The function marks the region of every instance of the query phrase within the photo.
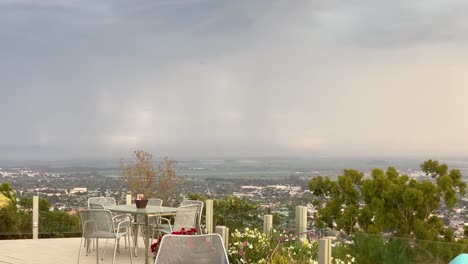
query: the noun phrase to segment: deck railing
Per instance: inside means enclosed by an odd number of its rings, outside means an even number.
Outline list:
[[[204,220],[207,234],[215,232],[222,236],[227,248],[229,247],[230,233],[235,232],[234,227],[242,229],[247,227],[251,229],[255,228],[266,234],[270,234],[275,230],[287,230],[290,234],[295,233],[295,239],[281,241],[282,245],[293,246],[302,241],[312,241],[316,245],[318,253],[314,262],[320,264],[334,264],[333,259],[354,258],[370,263],[381,258],[386,259],[379,263],[429,263],[447,263],[457,255],[468,250],[467,244],[436,241],[426,241],[407,238],[387,237],[381,235],[357,233],[350,236],[343,235],[335,231],[311,230],[312,222],[308,222],[307,207],[297,206],[294,211],[295,215],[294,221],[275,222],[272,214],[263,214],[243,212],[242,217],[233,215],[222,218],[223,225],[214,226],[214,219],[213,200],[209,199],[206,203]],[[63,220],[63,218],[47,218],[47,212],[39,213],[39,196],[33,196],[32,210],[21,210],[22,218],[25,223],[12,221],[13,217],[6,215],[1,216],[13,227],[11,232],[0,234],[4,238],[27,238],[38,239],[44,237],[71,236],[79,236],[79,230],[71,230]],[[46,230],[43,221],[47,221],[60,228],[54,231]],[[63,234],[50,235],[50,232],[63,232]],[[131,205],[131,197],[125,200]],[[344,263],[360,263],[356,262],[341,262]]]

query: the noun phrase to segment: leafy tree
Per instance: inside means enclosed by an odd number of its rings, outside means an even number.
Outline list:
[[[399,173],[395,168],[389,167],[386,171],[379,169],[372,170],[370,178],[363,179],[363,173],[355,170],[344,170],[343,175],[338,176],[337,180],[332,180],[328,177],[317,176],[310,180],[309,187],[312,193],[320,198],[313,202],[317,205],[324,202],[317,214],[317,226],[322,227],[336,228],[350,234],[359,230],[372,234],[389,233],[397,236],[431,240],[438,240],[440,235],[448,241],[453,241],[453,235],[447,233],[441,220],[434,213],[440,208],[442,201],[450,208],[456,204],[456,193],[465,194],[467,184],[461,181],[461,174],[459,170],[448,171],[447,165],[440,164],[436,161],[428,160],[421,165],[421,169],[428,175],[435,179],[435,184],[429,180],[417,181]]]
[[[464,232],[462,233],[464,233],[464,237],[467,238],[468,236],[468,226],[464,226],[463,230],[464,228]]]
[[[222,225],[226,226],[230,228],[230,230],[238,229],[250,226],[252,227],[256,227],[260,225],[259,218],[259,208],[258,204],[253,203],[245,199],[242,199],[232,195],[229,195],[222,198],[215,200],[213,205],[214,215],[214,225]]]
[[[17,236],[15,237],[25,238],[24,233],[31,233],[31,221],[29,221],[29,229],[26,224],[27,220],[32,218],[27,214],[22,212],[18,212],[16,204],[17,204],[17,200],[13,190],[8,182],[3,182],[0,186],[0,193],[5,197],[8,202],[4,206],[0,207],[0,237],[8,239]]]
[[[361,233],[356,233],[351,240],[353,241],[348,248],[350,250],[349,254],[355,257],[357,263],[371,264],[375,263],[390,264],[411,263],[424,264],[428,263],[443,264],[450,262],[457,255],[466,251],[467,244],[464,242],[451,243],[440,241],[420,240],[408,238],[390,237],[390,238],[380,235],[376,235]]]
[[[162,199],[164,204],[171,204],[172,199],[176,196],[176,192],[177,186],[180,180],[179,176],[177,176],[175,168],[176,161],[165,157],[160,164],[158,164],[156,172],[158,184],[157,189],[157,194],[158,198]]]
[[[11,206],[17,207],[16,206],[17,200],[15,194],[13,190],[8,182],[3,182],[0,186],[0,193],[9,200]]]
[[[437,161],[432,160],[428,160],[421,165],[421,169],[428,175],[429,175],[436,180],[438,188],[438,193],[442,195],[448,207],[454,207],[457,201],[456,193],[465,194],[467,185],[462,180],[462,176],[461,171],[457,169],[453,169],[449,171],[446,164],[441,164]]]
[[[359,189],[362,184],[363,173],[353,170],[344,170],[343,176],[341,174],[335,182],[328,177],[316,176],[309,183],[309,187],[312,193],[319,198],[312,203],[317,206],[326,199],[328,200],[325,206],[319,209],[316,226],[320,228],[327,227],[333,228],[335,223],[340,229],[344,229],[347,233],[352,233],[358,220],[360,195]]]
[[[41,213],[40,212],[39,229],[41,238],[49,238],[68,237],[79,236],[81,230],[79,217],[76,215],[71,215],[66,212],[60,211],[46,211]]]
[[[328,177],[317,176],[309,181],[309,187],[312,193],[318,197],[313,204],[320,206],[316,215],[317,226],[338,229],[350,234],[353,241],[351,245],[352,255],[356,257],[357,263],[446,263],[455,256],[463,251],[466,246],[463,241],[454,244],[453,230],[445,229],[441,219],[436,216],[436,212],[444,203],[449,209],[456,205],[458,195],[463,195],[466,191],[466,184],[461,179],[461,172],[455,169],[449,171],[448,166],[432,160],[422,162],[421,170],[434,179],[418,181],[398,172],[394,167],[389,167],[386,171],[379,169],[372,170],[370,177],[364,179],[363,173],[353,170],[345,170],[336,180],[332,180]]]
[[[286,227],[285,224],[286,216],[282,214],[277,212],[274,212],[270,214],[273,216],[273,221],[272,223],[275,228],[280,227],[282,229],[284,229]]]
[[[33,198],[22,198],[19,202],[19,208],[12,203],[8,206],[0,208],[0,239],[29,238],[32,236],[32,216]],[[39,201],[39,227],[40,237],[60,237],[79,236],[80,226],[79,217],[76,215],[71,215],[66,212],[58,211],[49,211],[50,203],[45,199],[40,198]],[[16,200],[14,193],[9,184],[2,184],[1,191],[12,195],[8,198]]]
[[[124,178],[130,191],[135,194],[143,194],[145,198],[157,197],[163,200],[163,203],[170,204],[172,200],[176,195],[177,185],[180,179],[177,175],[175,169],[176,161],[166,157],[158,164],[156,168],[153,165],[152,154],[142,150],[134,151],[132,160],[127,165],[121,160],[121,167]]]
[[[415,257],[414,253],[418,250],[414,250],[407,239],[394,238],[386,239],[382,236],[378,235],[373,235],[361,233],[357,233],[353,238],[353,242],[350,247],[352,252],[348,253],[356,258],[356,263],[371,264],[378,263],[387,264],[422,263],[420,262],[415,262]]]
[[[142,150],[137,150],[133,152],[133,157],[129,164],[124,164],[123,159],[121,162],[122,173],[130,191],[135,194],[143,194],[146,199],[151,198],[153,194],[155,188],[156,176],[156,172],[153,166],[152,158],[152,154],[149,153]]]
[[[33,208],[33,198],[31,197],[27,198],[22,198],[19,203],[19,205],[23,207],[23,209],[32,210]],[[44,212],[49,212],[50,208],[50,204],[48,200],[40,198],[39,201],[39,212],[40,214]]]
[[[10,206],[0,208],[0,238],[2,239],[23,238],[27,238],[32,232],[32,214],[22,211],[17,211],[16,207]]]
[[[252,203],[246,199],[242,199],[232,195],[229,195],[213,201],[213,209],[214,213],[213,218],[214,226],[227,226],[231,230],[239,229],[250,226],[250,227],[255,226],[256,227],[260,226],[259,216],[260,210],[258,204]],[[202,201],[206,204],[207,197],[201,194],[197,193],[189,193],[189,199],[198,200]]]

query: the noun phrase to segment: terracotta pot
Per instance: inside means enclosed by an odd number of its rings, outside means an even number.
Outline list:
[[[137,208],[146,208],[148,201],[147,199],[143,200],[134,200]]]

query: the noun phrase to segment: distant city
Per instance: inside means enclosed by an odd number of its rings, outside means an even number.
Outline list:
[[[413,179],[431,179],[420,170],[419,165],[424,160],[397,159],[391,160],[318,158],[313,159],[289,158],[232,158],[228,159],[186,159],[178,161],[177,171],[182,180],[178,191],[180,195],[174,203],[178,202],[188,196],[189,193],[198,193],[212,198],[216,198],[231,195],[257,202],[273,211],[280,213],[287,217],[296,205],[307,205],[309,209],[309,217],[313,217],[316,208],[311,205],[313,197],[308,188],[308,181],[313,177],[319,175],[335,178],[346,168],[358,169],[368,177],[372,168],[385,168],[392,165],[401,173],[406,174]],[[48,200],[52,209],[74,213],[80,208],[86,207],[88,198],[96,196],[113,196],[120,203],[124,203],[127,190],[122,178],[118,160],[85,161],[40,162],[1,163],[0,174],[0,182],[9,182],[15,191],[18,199],[36,194]],[[453,228],[456,236],[463,235],[463,225],[468,222],[468,218],[464,216],[468,203],[468,197],[461,197],[457,206],[451,211],[442,207],[439,215],[447,226]],[[451,168],[461,169],[465,182],[468,176],[468,162],[452,160],[440,160],[446,163]]]

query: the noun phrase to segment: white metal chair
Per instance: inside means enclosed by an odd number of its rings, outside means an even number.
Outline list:
[[[119,224],[118,223],[127,219],[129,219],[126,215],[118,214],[112,214],[113,216],[112,218],[115,224]],[[88,203],[89,209],[96,209],[105,210],[105,206],[103,204],[97,203]],[[104,256],[107,248],[107,244],[108,240],[106,238],[106,240],[103,253],[101,259],[102,260],[104,260]],[[120,239],[118,239],[117,248],[120,253]],[[125,240],[125,248],[127,248],[127,240]],[[86,243],[89,243],[89,239],[88,239]],[[87,252],[87,254],[89,250],[88,248]]]
[[[161,199],[155,198],[152,198],[148,199],[148,204],[146,205],[153,206],[162,206],[163,202],[163,200]]]
[[[183,228],[188,229],[196,227],[197,219],[197,215],[198,205],[192,205],[180,206],[177,210],[175,217],[174,225],[171,225],[170,220],[166,218],[161,218],[162,221],[166,221],[168,224],[160,224],[154,227],[153,232],[159,232],[163,233],[170,234],[174,231],[179,231]]]
[[[196,235],[192,236],[188,235],[165,235],[162,239],[154,264],[165,264],[169,263],[174,264],[194,263],[199,264],[229,264],[227,255],[224,244],[220,235],[218,234],[207,234],[205,235]]]
[[[198,234],[202,234],[201,224],[201,220],[203,209],[204,204],[203,201],[195,200],[184,200],[183,202],[182,200],[181,206],[192,205],[197,205],[197,221],[195,227],[198,230]]]
[[[88,206],[89,208],[91,203],[96,204],[101,204],[105,207],[110,206],[114,206],[116,205],[116,201],[114,197],[90,197],[92,198],[88,198]]]
[[[115,257],[117,249],[117,240],[125,236],[126,236],[129,241],[129,235],[130,221],[125,220],[115,223],[111,212],[107,210],[99,209],[88,209],[80,211],[80,216],[82,228],[82,237],[80,243],[80,249],[77,263],[79,263],[82,249],[83,240],[96,239],[96,263],[99,263],[99,238],[108,239],[114,239],[114,252],[112,264],[116,263],[115,262]],[[132,263],[131,249],[128,247],[129,251],[130,263]],[[130,244],[130,241],[127,242]]]

